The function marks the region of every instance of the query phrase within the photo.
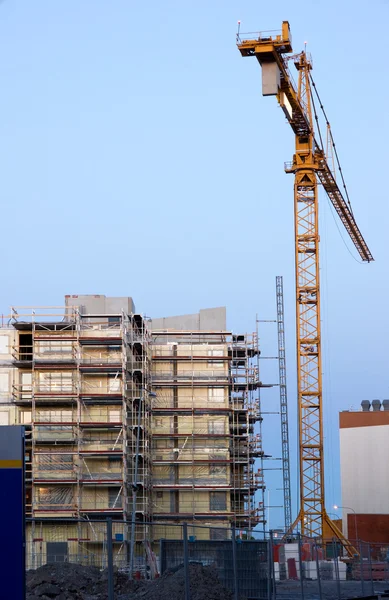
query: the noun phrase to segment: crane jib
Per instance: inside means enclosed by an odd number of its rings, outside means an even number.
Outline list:
[[[267,37],[262,37],[259,33],[259,38],[252,40],[242,40],[237,44],[242,56],[255,56],[263,69],[272,64],[277,65],[279,72],[278,88],[277,93],[264,93],[264,95],[276,95],[282,109],[295,135],[301,138],[311,136],[318,155],[318,166],[316,170],[319,179],[344,227],[349,235],[363,262],[370,262],[374,259],[357,225],[354,217],[347,203],[342,194],[325,158],[325,154],[323,149],[316,138],[307,113],[307,109],[303,106],[289,70],[287,58],[295,58],[295,64],[299,69],[298,55],[285,58],[283,54],[292,52],[291,44],[285,38],[283,29],[284,38],[278,36],[274,39]],[[292,167],[288,172],[296,172]]]

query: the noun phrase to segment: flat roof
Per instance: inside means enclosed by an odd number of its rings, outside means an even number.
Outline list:
[[[389,411],[343,411],[339,413],[339,423],[340,429],[348,428],[378,426],[389,425]]]

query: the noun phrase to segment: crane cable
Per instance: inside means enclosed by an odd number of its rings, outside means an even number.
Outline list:
[[[331,204],[327,196],[327,198],[330,208],[331,213],[340,236],[345,246],[349,253],[355,261],[362,264],[362,261],[359,261],[354,255],[348,246],[344,238],[340,229],[336,218],[333,212]],[[347,190],[343,176],[342,171],[339,160],[336,150],[332,135],[331,128],[329,128],[331,138],[331,142],[335,153],[338,165],[339,172],[340,172],[348,202],[351,214],[353,214]],[[310,88],[310,93],[314,114],[315,119],[320,140],[321,146],[324,153],[324,146],[320,126],[319,120],[313,95]],[[326,124],[330,126],[330,125],[325,112],[319,96],[314,82],[310,74],[311,83],[314,88],[320,104],[322,110],[326,120]]]
[[[334,151],[338,167],[339,173],[340,173],[344,189],[347,200],[351,214],[353,215],[351,204],[349,197],[347,188],[343,174],[342,169],[338,155],[331,128],[325,110],[318,92],[314,81],[311,74],[309,74],[312,86],[319,102],[320,107],[323,113],[327,126],[329,126],[329,131],[331,142],[332,147]],[[319,129],[319,133],[323,150],[324,150],[323,142],[321,137],[320,128]],[[316,110],[315,112],[315,119],[316,117]],[[318,124],[318,120],[316,118],[317,122]],[[313,102],[313,96],[312,99]]]
[[[314,99],[311,88],[310,90],[310,95],[314,112],[314,116],[316,121],[317,130],[319,134],[320,141],[323,152],[324,154],[324,146],[321,132],[319,120],[316,109],[316,107]]]

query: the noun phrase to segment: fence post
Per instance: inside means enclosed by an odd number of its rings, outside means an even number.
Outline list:
[[[366,595],[365,594],[364,577],[363,567],[364,565],[363,560],[362,543],[363,542],[359,541],[360,562],[361,582],[361,586],[362,596]]]
[[[315,556],[317,573],[318,586],[319,594],[319,599],[322,600],[323,596],[322,595],[321,576],[320,569],[318,554],[318,547],[316,543],[313,547],[315,552]]]
[[[188,535],[187,524],[185,521],[183,524],[183,539],[184,561],[185,585],[185,600],[190,600],[190,586],[189,563],[189,556],[188,539]]]
[[[269,542],[269,554],[270,564],[269,575],[268,575],[270,583],[271,594],[271,598],[272,600],[276,600],[276,587],[275,570],[273,556],[273,532],[274,531],[270,530],[269,535],[270,535]]]
[[[232,526],[232,549],[233,569],[234,592],[234,600],[238,600],[238,578],[237,559],[236,536],[235,526]]]
[[[271,535],[269,532],[269,538],[267,546],[267,550],[268,554],[267,559],[267,592],[268,600],[272,600],[272,565],[271,558],[273,550],[272,549],[272,542]]]
[[[339,574],[339,566],[337,552],[337,542],[336,538],[333,538],[332,541],[333,555],[334,567],[334,571],[336,580],[337,590],[338,600],[341,600],[341,592]]]
[[[107,518],[107,552],[108,574],[108,600],[114,600],[114,585],[113,564],[113,547],[112,524],[112,518]]]
[[[369,542],[368,547],[368,559],[370,576],[371,586],[371,594],[374,595],[374,583],[373,578],[372,563],[371,550],[371,546]]]
[[[300,577],[301,595],[301,599],[304,600],[304,583],[303,566],[302,561],[301,540],[301,533],[297,534],[298,545],[299,565]]]

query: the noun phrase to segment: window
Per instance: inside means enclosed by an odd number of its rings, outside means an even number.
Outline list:
[[[220,528],[216,529],[212,528],[211,530],[210,528],[210,539],[213,540],[227,540],[228,538],[228,529],[226,528]]]
[[[121,386],[121,381],[119,377],[117,376],[113,377],[109,377],[108,380],[108,391],[111,392],[120,392]]]
[[[225,422],[224,420],[222,421],[209,421],[208,424],[208,433],[211,434],[218,434],[220,435],[225,434]]]
[[[23,424],[30,424],[31,422],[31,411],[22,411],[20,414],[20,423]]]
[[[39,373],[39,387],[40,391],[52,391],[63,392],[72,391],[73,385],[72,372],[63,372],[59,371],[57,372],[43,373]]]
[[[214,463],[209,465],[209,473],[210,475],[219,476],[225,476],[227,473],[227,467],[226,465]]]
[[[22,386],[31,387],[32,383],[32,373],[30,372],[22,372],[21,375],[21,382]]]
[[[210,510],[223,511],[227,510],[227,501],[226,492],[210,492]]]
[[[21,372],[20,375],[20,382],[21,386],[20,388],[21,398],[26,399],[31,399],[32,389],[32,373],[30,372]]]
[[[120,325],[121,317],[119,316],[112,316],[108,317],[108,325],[113,326],[118,326]]]
[[[38,503],[40,509],[51,509],[55,507],[56,509],[59,504],[63,508],[67,508],[72,506],[73,500],[73,491],[71,487],[62,487],[57,486],[53,487],[41,487],[37,489],[38,497]]]
[[[208,350],[208,356],[213,357],[222,357],[224,356],[224,352],[220,349],[216,350],[217,349],[211,349],[213,350]],[[218,367],[223,366],[224,363],[223,360],[209,360],[208,363],[211,367]]]
[[[121,488],[114,487],[110,487],[109,489],[108,487],[108,507],[111,508],[121,508],[122,506]]]
[[[154,439],[153,442],[153,448],[156,449],[167,449],[174,448],[174,440],[172,439]]]
[[[156,497],[160,499],[163,498],[163,492],[161,491],[157,491],[156,496]]]
[[[9,392],[9,373],[7,372],[5,373],[0,373],[0,394]]]
[[[4,411],[0,411],[0,426],[3,425],[9,425],[9,413]]]
[[[208,401],[213,402],[224,402],[225,398],[225,395],[224,388],[217,388],[219,387],[211,388],[212,387],[208,388]]]
[[[112,410],[109,410],[109,414],[108,415],[110,424],[111,423],[120,423],[121,421],[121,413],[120,409],[116,409]]]
[[[9,351],[9,339],[7,335],[0,335],[0,354],[7,354]]]
[[[36,416],[35,421],[47,422],[56,423],[71,423],[73,419],[72,412],[71,410],[65,410],[36,410]]]
[[[45,340],[43,341],[37,340],[35,344],[35,350],[37,355],[51,354],[70,355],[72,354],[73,347],[73,343],[71,341],[56,339],[58,340]]]
[[[33,357],[33,345],[32,334],[27,334],[19,333],[19,359],[23,361],[31,361]]]
[[[64,470],[67,471],[72,470],[73,466],[73,459],[72,455],[66,454],[61,454],[59,455],[48,455],[38,456],[39,461],[38,466],[39,470],[44,471],[60,471]]]

